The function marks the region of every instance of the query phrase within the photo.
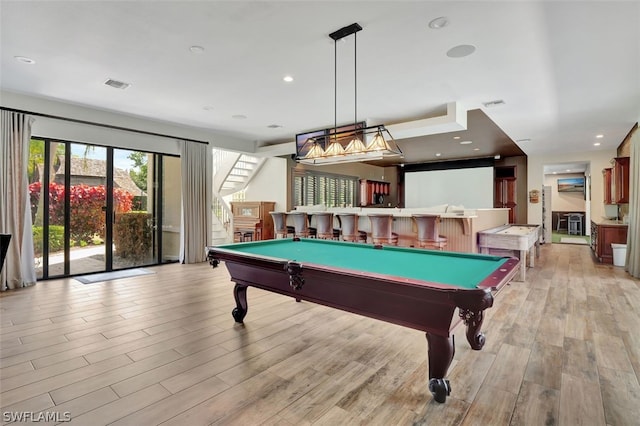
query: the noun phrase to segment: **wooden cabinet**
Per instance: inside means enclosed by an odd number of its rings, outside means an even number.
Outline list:
[[[509,208],[509,223],[516,223],[517,203],[517,186],[515,167],[495,167],[494,208]]]
[[[232,202],[231,207],[233,218],[234,241],[243,241],[250,236],[252,240],[265,240],[274,238],[274,226],[272,217],[269,213],[275,210],[275,202],[259,201],[245,201],[241,202]]]
[[[613,165],[612,170],[611,182],[612,182],[611,188],[612,202],[616,204],[625,203],[629,203],[629,183],[630,179],[629,175],[630,165],[630,157],[619,157],[612,160]]]
[[[385,203],[385,196],[389,195],[391,188],[390,183],[381,181],[377,181],[365,179],[360,179],[360,206],[367,206],[376,205],[383,206]]]
[[[612,168],[606,168],[602,170],[603,175],[603,179],[604,199],[604,204],[613,204],[612,189]]]
[[[613,251],[611,243],[626,244],[627,239],[628,225],[606,224],[598,224],[592,221],[591,224],[591,248],[600,263],[613,264]]]

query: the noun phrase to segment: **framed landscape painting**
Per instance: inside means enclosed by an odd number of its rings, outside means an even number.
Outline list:
[[[578,177],[574,178],[561,178],[557,180],[557,184],[558,192],[578,192],[583,193],[585,188],[585,181],[584,177]]]

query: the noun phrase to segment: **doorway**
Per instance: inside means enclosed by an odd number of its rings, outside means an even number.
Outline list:
[[[180,173],[180,158],[162,154],[41,138],[32,138],[30,146],[29,185],[34,242],[34,261],[38,279],[71,276],[153,265],[177,260],[177,254],[171,246],[166,247],[167,251],[163,256],[163,228],[166,217],[164,213],[175,209],[175,198],[180,199],[180,186],[172,185],[171,195],[165,192],[164,165],[168,162]],[[169,209],[165,208],[165,197],[171,200]],[[168,227],[175,228],[173,221]]]
[[[545,212],[547,213],[543,219],[544,227],[548,227],[549,242],[555,243],[589,245],[591,231],[590,227],[591,171],[589,162],[573,162],[568,163],[544,164],[544,172],[543,187],[548,203],[545,199]]]

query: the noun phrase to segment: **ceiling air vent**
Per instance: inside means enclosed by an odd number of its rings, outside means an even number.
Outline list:
[[[118,89],[124,89],[128,88],[131,84],[111,79],[107,79],[104,83],[105,85]]]
[[[487,102],[484,102],[483,105],[488,108],[499,106],[505,104],[505,101],[500,99],[501,100],[495,100]]]

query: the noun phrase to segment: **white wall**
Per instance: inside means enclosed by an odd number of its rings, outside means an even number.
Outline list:
[[[552,202],[551,207],[553,211],[586,211],[586,201],[585,201],[583,192],[558,192],[557,183],[557,179],[574,178],[585,177],[585,174],[566,173],[568,174],[551,174],[545,175],[544,182],[545,185],[551,186],[551,198]]]
[[[254,142],[224,135],[208,130],[185,126],[179,124],[157,121],[45,99],[27,96],[10,92],[0,91],[3,107],[109,125],[173,136],[168,138],[66,121],[36,116],[32,131],[33,136],[49,137],[76,142],[83,142],[116,147],[122,147],[137,150],[178,155],[181,149],[177,139],[190,139],[204,141],[215,147],[237,151],[252,152],[255,146]]]
[[[262,167],[248,185],[245,192],[245,199],[248,201],[272,201],[276,202],[275,211],[287,211],[287,159],[275,157],[273,158],[268,158]]]
[[[591,185],[591,196],[589,202],[591,217],[598,218],[605,215],[603,196],[603,177],[601,172],[603,168],[610,167],[610,161],[616,154],[616,150],[603,150],[601,151],[595,151],[579,153],[540,155],[534,155],[528,156],[528,191],[535,189],[540,190],[544,184],[544,175],[543,166],[546,164],[551,164],[573,162],[583,162],[590,163]],[[531,224],[542,224],[542,203],[534,204],[528,203],[528,222]],[[587,229],[590,229],[590,225],[587,225]]]

